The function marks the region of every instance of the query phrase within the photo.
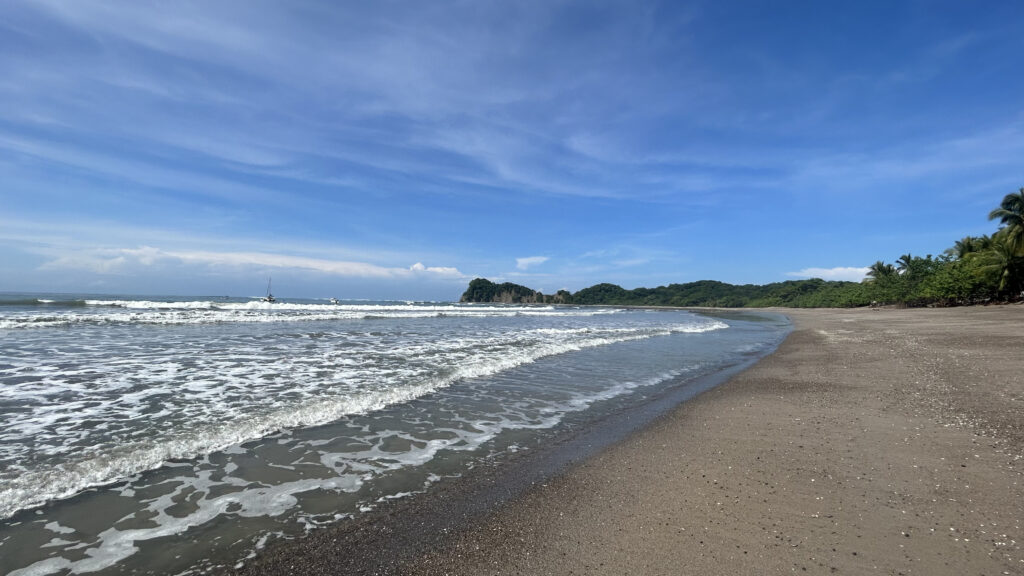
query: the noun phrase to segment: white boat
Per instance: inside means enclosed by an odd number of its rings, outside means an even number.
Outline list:
[[[335,305],[340,304],[340,302],[337,298],[331,297],[329,300],[331,304]]]
[[[271,278],[268,277],[268,284],[266,296],[262,297],[260,301],[271,303],[275,302],[276,300],[271,292]]]

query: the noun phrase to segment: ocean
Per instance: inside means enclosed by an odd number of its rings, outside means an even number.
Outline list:
[[[0,575],[159,573],[192,574],[243,564],[271,541],[291,538],[359,516],[390,500],[415,497],[484,463],[499,463],[521,451],[534,450],[579,427],[599,425],[603,417],[773,351],[791,328],[785,317],[767,312],[709,316],[686,311],[564,306],[537,306],[288,299],[269,304],[253,298],[30,294],[0,294]]]

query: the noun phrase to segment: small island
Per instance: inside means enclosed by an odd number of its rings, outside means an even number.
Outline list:
[[[565,290],[560,290],[554,295],[546,295],[525,286],[508,282],[497,284],[483,278],[476,278],[470,282],[469,286],[460,298],[460,302],[467,303],[496,303],[519,304],[569,304],[573,302],[571,293]]]

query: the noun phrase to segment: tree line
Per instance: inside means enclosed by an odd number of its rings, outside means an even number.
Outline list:
[[[752,307],[850,307],[889,304],[912,306],[950,306],[1022,300],[1024,288],[1024,187],[1017,192],[1006,195],[998,207],[989,213],[989,219],[999,223],[999,228],[990,235],[964,237],[939,255],[915,256],[903,253],[893,264],[879,260],[869,268],[866,280],[859,282],[826,281],[821,279],[798,280],[759,285],[735,285],[709,280],[649,288],[625,289],[615,284],[601,283],[573,293],[563,290],[553,295],[546,295],[521,285],[510,283],[496,284],[482,278],[474,279],[460,301],[468,302],[545,303],[593,305]]]

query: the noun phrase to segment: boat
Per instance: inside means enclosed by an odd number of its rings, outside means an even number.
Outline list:
[[[340,302],[337,298],[331,297],[329,300],[331,304],[336,305],[340,303]]]
[[[272,303],[276,301],[274,297],[271,292],[271,279],[272,278],[268,277],[268,283],[266,296],[262,297],[259,301],[265,302]]]

